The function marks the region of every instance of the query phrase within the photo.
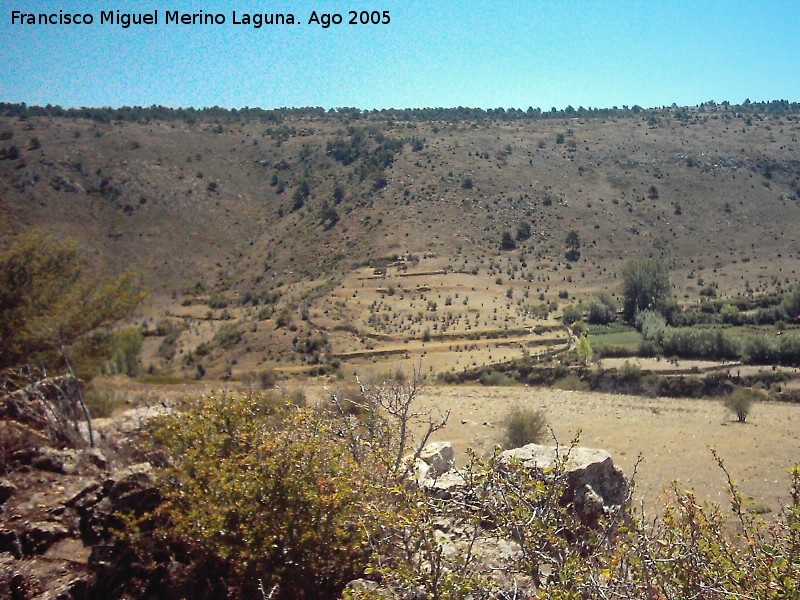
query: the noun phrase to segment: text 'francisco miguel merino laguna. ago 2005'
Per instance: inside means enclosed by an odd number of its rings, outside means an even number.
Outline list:
[[[292,13],[252,13],[231,11],[230,20],[225,14],[200,11],[191,13],[167,10],[161,11],[157,9],[149,12],[133,13],[116,10],[104,10],[97,13],[74,13],[61,10],[56,12],[28,13],[17,10],[11,11],[11,25],[91,25],[96,24],[118,26],[126,29],[132,26],[155,25],[184,25],[193,26],[233,24],[250,26],[257,29],[269,25],[285,25],[304,24],[301,20]],[[388,25],[390,21],[389,11],[349,11],[347,17],[337,14],[324,14],[313,11],[305,23],[326,28],[331,25],[347,24],[354,25]]]

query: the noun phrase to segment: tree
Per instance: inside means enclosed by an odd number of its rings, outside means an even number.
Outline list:
[[[292,198],[293,202],[292,210],[294,211],[298,210],[303,207],[304,203],[311,193],[309,184],[306,180],[302,180],[300,184],[295,191]]]
[[[0,370],[34,362],[57,368],[65,350],[73,350],[73,360],[86,365],[108,349],[108,336],[98,335],[98,328],[116,321],[129,314],[142,297],[136,278],[130,273],[111,279],[99,279],[88,274],[86,258],[77,244],[70,240],[58,240],[43,231],[32,231],[21,235],[0,253]]]
[[[616,318],[617,304],[608,292],[598,292],[590,297],[588,308],[588,322],[591,324],[608,324]]]
[[[343,189],[340,185],[336,184],[333,190],[333,200],[335,204],[339,203],[344,199],[345,193]]]
[[[143,343],[143,334],[139,328],[127,328],[112,334],[110,344],[112,349],[110,362],[108,366],[108,370],[116,374],[123,374],[133,378],[138,375],[140,370],[140,356]]]
[[[567,256],[568,260],[576,260],[580,257],[580,253],[579,249],[581,244],[579,234],[574,230],[570,230],[566,237],[565,243],[568,249]]]
[[[324,200],[320,213],[320,222],[326,230],[333,228],[339,221],[339,216],[337,211]]]
[[[524,241],[530,238],[532,234],[532,229],[530,223],[526,222],[520,222],[517,226],[516,239],[519,241]]]
[[[504,231],[502,235],[501,246],[502,250],[514,250],[516,247],[516,243],[512,236],[510,232]]]
[[[785,293],[782,300],[781,306],[788,318],[794,321],[800,319],[800,284],[798,284],[790,291]]]
[[[587,366],[593,355],[593,352],[590,341],[587,335],[585,333],[579,337],[577,346],[577,350],[580,362],[583,366]]]
[[[657,188],[655,185],[651,185],[648,191],[648,195],[649,199],[654,200],[659,198],[659,193]]]
[[[562,320],[565,325],[570,325],[578,321],[582,318],[582,311],[577,307],[573,305],[568,305],[563,308],[562,314]]]
[[[623,284],[623,315],[627,321],[632,322],[637,312],[644,310],[658,310],[665,315],[671,292],[669,280],[669,268],[661,259],[649,258],[629,260],[622,268]]]

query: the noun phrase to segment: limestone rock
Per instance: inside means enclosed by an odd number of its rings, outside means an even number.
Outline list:
[[[427,444],[419,454],[419,458],[427,464],[430,468],[427,474],[430,477],[435,478],[455,467],[454,452],[450,442],[439,442]]]
[[[600,516],[610,514],[620,509],[628,499],[629,486],[623,472],[615,466],[610,455],[604,450],[577,447],[571,449],[566,469],[567,485],[567,496],[564,501],[572,503],[582,520],[588,524],[595,524]],[[546,477],[546,471],[556,464],[558,448],[530,444],[519,448],[506,451],[501,454],[501,464],[507,464],[514,460],[520,461],[523,466],[537,472],[538,476]]]
[[[434,497],[444,500],[448,500],[453,498],[466,489],[467,485],[466,481],[460,471],[456,469],[452,469],[434,478],[427,478],[421,482],[421,487]]]
[[[31,463],[34,468],[61,474],[70,474],[74,473],[79,459],[78,452],[70,449],[61,450],[50,447],[42,447],[38,452],[36,456],[32,459]]]

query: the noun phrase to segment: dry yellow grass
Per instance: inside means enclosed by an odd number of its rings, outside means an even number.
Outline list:
[[[489,388],[478,386],[433,386],[426,389],[421,401],[427,406],[452,411],[447,427],[436,435],[437,440],[451,440],[463,464],[464,452],[469,446],[481,453],[489,452],[502,436],[502,419],[515,404],[543,409],[559,443],[566,444],[580,430],[580,445],[606,449],[629,476],[639,455],[644,456],[637,477],[637,495],[650,508],[655,506],[658,495],[675,480],[681,488],[694,488],[701,499],[725,502],[725,477],[712,458],[709,448],[715,448],[738,483],[743,494],[777,511],[782,503],[788,502],[788,469],[800,460],[800,406],[763,401],[755,406],[746,424],[741,424],[716,400],[654,398],[522,387]]]

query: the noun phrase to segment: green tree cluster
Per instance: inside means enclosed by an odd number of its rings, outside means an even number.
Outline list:
[[[587,319],[590,324],[607,325],[616,319],[617,304],[613,297],[608,292],[598,292],[590,297],[588,304],[588,314]]]
[[[44,231],[30,231],[17,237],[0,254],[0,370],[28,363],[59,367],[66,351],[70,351],[73,362],[86,373],[96,370],[109,355],[109,334],[101,328],[128,315],[142,297],[137,278],[128,273],[113,279],[100,279],[90,274],[85,256],[75,241],[57,239]]]
[[[669,279],[669,268],[662,260],[653,258],[631,259],[623,267],[622,273],[623,281],[623,315],[628,322],[632,322],[638,312],[645,310],[656,310],[665,314],[671,294],[671,289]]]

